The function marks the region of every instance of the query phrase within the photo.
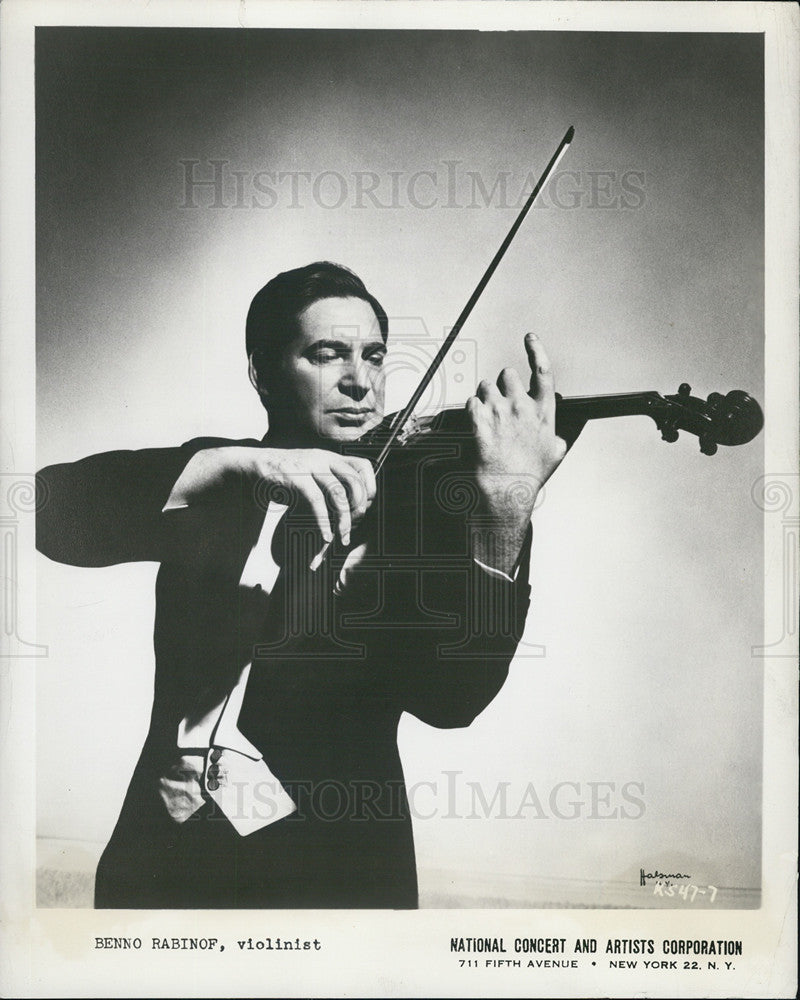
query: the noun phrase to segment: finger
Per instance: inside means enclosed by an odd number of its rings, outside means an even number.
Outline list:
[[[327,543],[332,542],[333,537],[328,508],[324,494],[313,477],[302,476],[295,479],[294,485],[308,502],[316,521],[323,539]]]
[[[360,519],[366,511],[369,505],[366,485],[360,471],[357,467],[345,460],[337,458],[331,462],[330,467],[332,473],[338,480],[345,491],[352,520]]]
[[[545,415],[550,419],[554,418],[555,412],[555,398],[554,379],[551,364],[543,345],[537,335],[529,332],[525,337],[525,346],[531,371],[530,386],[530,396],[545,407]]]
[[[478,397],[474,395],[468,398],[465,404],[465,408],[473,431],[475,433],[486,416],[486,410],[484,405]]]
[[[477,387],[475,394],[480,401],[484,403],[488,403],[499,396],[499,391],[496,385],[486,379],[482,379]]]
[[[373,464],[369,459],[364,458],[358,460],[363,469],[364,478],[367,488],[368,499],[371,504],[377,493],[377,487],[375,471]]]
[[[506,397],[520,396],[525,394],[526,390],[519,375],[515,369],[511,367],[507,367],[502,370],[499,375],[497,381],[497,386],[502,395]]]
[[[343,544],[349,544],[352,519],[350,505],[346,488],[338,478],[331,472],[313,472],[313,478],[323,492],[325,500],[330,510],[338,532]]]
[[[376,482],[374,469],[372,463],[366,458],[351,456],[345,456],[344,459],[356,472],[359,476],[363,484],[366,496],[366,508],[370,505],[374,499],[376,494]]]
[[[316,571],[322,563],[329,548],[331,543],[326,541],[322,547],[312,559],[309,567],[312,572],[316,572]]]

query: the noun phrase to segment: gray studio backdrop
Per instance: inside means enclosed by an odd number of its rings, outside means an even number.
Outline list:
[[[763,395],[763,76],[761,35],[72,29],[37,29],[37,444],[39,466],[109,449],[176,444],[198,435],[261,436],[265,417],[245,375],[244,319],[251,295],[274,273],[318,258],[339,261],[358,271],[392,316],[390,404],[400,407],[432,345],[453,322],[510,224],[527,186],[572,123],[576,141],[477,307],[427,403],[462,403],[480,377],[525,364],[522,334],[537,329],[549,349],[563,395],[691,387],[700,395],[737,388]],[[468,730],[438,731],[404,716],[399,736],[412,802],[423,905],[669,905],[639,884],[639,869],[683,872],[723,893],[715,905],[756,906],[760,887],[762,663],[750,650],[763,640],[761,513],[750,492],[763,470],[761,440],[705,458],[692,437],[666,445],[645,417],[593,423],[547,488],[534,517],[533,604],[525,641],[499,696]],[[62,868],[60,888],[39,902],[86,902],[89,884],[66,894],[70,864],[87,871],[110,833],[147,726],[152,688],[153,564],[77,570],[38,558],[38,640],[50,649],[38,669],[37,746],[38,822],[45,868]]]

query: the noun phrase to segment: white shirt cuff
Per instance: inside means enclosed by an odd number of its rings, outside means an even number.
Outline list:
[[[519,570],[518,564],[513,571],[513,577],[503,571],[487,565],[476,558],[474,558],[474,562],[491,576],[505,580],[511,583],[515,582]]]

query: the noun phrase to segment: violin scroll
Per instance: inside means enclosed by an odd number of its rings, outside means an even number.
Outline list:
[[[718,442],[727,445],[737,445],[747,443],[755,438],[763,427],[764,421],[763,413],[757,401],[747,393],[741,390],[732,390],[723,397],[717,393],[710,393],[707,402],[710,414],[715,427]]]
[[[741,390],[733,390],[724,395],[714,391],[704,400],[691,396],[691,387],[686,383],[682,383],[677,394],[664,397],[665,407],[656,409],[653,415],[665,441],[677,441],[679,429],[698,435],[701,453],[708,455],[716,454],[718,445],[732,446],[744,444],[754,439],[763,428],[764,418],[760,405],[752,396]]]

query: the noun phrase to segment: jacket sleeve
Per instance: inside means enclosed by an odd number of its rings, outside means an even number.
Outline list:
[[[174,518],[161,513],[174,484],[196,448],[191,443],[182,447],[110,452],[91,456],[76,462],[48,466],[37,474],[42,497],[36,520],[36,547],[51,560],[78,566],[95,567],[131,561],[161,561],[168,550]]]
[[[420,603],[427,614],[449,620],[443,627],[413,631],[404,638],[394,637],[395,655],[402,651],[394,673],[401,692],[402,707],[422,721],[440,728],[467,727],[490,703],[502,687],[523,632],[530,601],[528,578],[531,533],[530,529],[520,557],[517,575],[513,581],[488,572],[471,560],[461,567],[433,572],[420,588]]]

